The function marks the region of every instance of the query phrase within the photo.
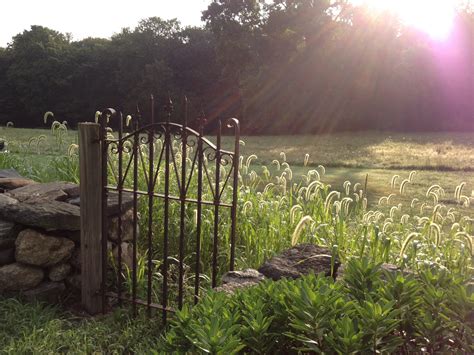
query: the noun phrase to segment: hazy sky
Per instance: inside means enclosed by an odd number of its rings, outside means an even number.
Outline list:
[[[135,27],[139,20],[149,17],[158,16],[167,19],[176,18],[180,20],[183,25],[201,25],[201,12],[206,9],[211,0],[0,0],[0,47],[4,47],[11,41],[13,36],[24,31],[32,25],[41,25],[65,33],[71,33],[74,41],[89,37],[108,37],[126,27]],[[355,3],[366,3],[378,8],[388,8],[398,13],[404,21],[436,36],[446,34],[449,30],[453,18],[452,7],[454,3],[464,2],[469,3],[474,0],[350,0]]]
[[[110,37],[113,33],[118,32],[124,27],[135,27],[140,19],[154,16],[158,16],[165,19],[178,18],[185,25],[201,25],[201,11],[207,8],[211,0],[79,0],[0,0],[0,47],[4,47],[11,41],[12,37],[33,25],[41,25],[65,33],[70,32],[75,40],[90,37]]]

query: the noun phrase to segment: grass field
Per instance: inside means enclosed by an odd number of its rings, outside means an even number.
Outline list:
[[[322,180],[336,189],[341,189],[345,181],[364,184],[368,173],[368,193],[369,205],[376,204],[381,197],[390,195],[399,189],[391,189],[391,180],[394,175],[400,175],[399,183],[413,170],[417,171],[414,183],[408,187],[406,196],[396,196],[402,202],[424,195],[429,187],[435,183],[440,184],[447,193],[442,203],[448,204],[453,203],[454,188],[462,182],[466,182],[465,191],[474,191],[474,133],[418,133],[362,132],[360,133],[341,133],[312,136],[242,136],[245,145],[241,147],[241,152],[245,157],[254,154],[259,158],[254,162],[257,173],[261,173],[262,165],[274,170],[273,159],[281,159],[280,153],[285,152],[286,160],[292,167],[295,177],[305,174],[309,170],[321,165],[326,166],[326,173]],[[2,127],[0,131],[0,138],[9,142],[9,151],[15,155],[19,154],[25,164],[39,171],[55,157],[66,152],[69,145],[78,143],[77,131],[67,130],[60,147],[51,130],[6,128]],[[46,136],[38,149],[35,141],[29,144],[30,140],[40,136]],[[231,149],[232,143],[229,138],[224,137],[224,147]],[[304,166],[305,153],[310,155],[308,165]]]
[[[379,284],[377,289],[363,288],[381,278],[370,272],[372,264],[354,270],[352,287],[339,283],[334,286],[343,297],[340,304],[353,304],[353,316],[374,325],[380,301],[391,312],[386,321],[401,325],[398,332],[415,332],[405,339],[406,351],[431,347],[450,354],[459,349],[471,349],[472,326],[467,317],[474,301],[472,290],[467,292],[467,283],[473,280],[473,208],[474,170],[471,166],[474,155],[473,134],[397,134],[370,132],[366,133],[311,136],[243,137],[241,177],[238,212],[237,268],[256,267],[275,253],[299,242],[310,242],[329,247],[345,263],[366,258],[372,263],[390,262],[415,271],[421,277],[414,292],[414,281],[403,277]],[[0,353],[31,352],[35,349],[47,352],[141,352],[167,344],[176,352],[182,344],[187,349],[208,349],[209,342],[221,339],[220,329],[227,329],[229,338],[257,351],[263,345],[253,335],[259,326],[261,339],[268,339],[268,326],[278,326],[272,335],[281,341],[287,340],[289,314],[302,324],[289,342],[292,350],[293,341],[313,341],[312,326],[307,327],[308,322],[318,321],[320,313],[304,321],[306,312],[300,312],[300,307],[317,312],[313,302],[321,298],[315,290],[313,296],[301,299],[302,304],[282,316],[280,322],[270,320],[283,305],[274,299],[267,304],[248,305],[264,296],[249,296],[245,307],[265,308],[266,315],[253,311],[249,315],[259,317],[245,326],[240,318],[228,319],[227,300],[212,296],[203,300],[194,315],[185,310],[177,316],[178,322],[166,340],[160,340],[158,327],[151,331],[147,320],[130,318],[120,310],[101,319],[83,320],[62,311],[0,299]],[[2,128],[0,138],[7,141],[9,152],[0,154],[0,168],[15,168],[25,176],[41,181],[60,180],[77,181],[77,131],[63,131],[60,136],[49,130]],[[370,335],[365,327],[358,329],[351,316],[336,313],[327,331],[338,345],[352,330],[365,337]],[[204,214],[202,256],[211,248],[210,216]],[[288,300],[303,287],[331,281],[309,281],[290,286]],[[161,236],[161,213],[156,208],[153,229]],[[406,305],[402,322],[395,307],[401,296]],[[385,339],[391,338],[395,349],[400,339],[393,331],[387,331]],[[349,346],[343,353],[364,349],[364,341]],[[233,349],[230,342],[211,345],[211,349]],[[218,255],[222,266],[227,265],[227,250]],[[157,237],[153,257],[159,260],[160,242]],[[268,290],[260,289],[266,296],[275,294],[270,283]],[[194,214],[189,209],[188,223],[192,229]],[[222,245],[228,245],[228,235],[222,232]],[[235,302],[236,313],[241,312],[242,300]],[[231,149],[233,142],[226,136],[224,146]],[[352,293],[359,295],[371,295],[354,301]],[[143,184],[143,171],[140,171],[138,184]],[[187,241],[192,251],[193,237]],[[169,248],[176,250],[174,238]],[[203,318],[210,324],[200,326]],[[367,180],[367,192],[362,190]],[[145,231],[145,217],[141,222]],[[462,191],[457,187],[464,182]],[[203,265],[211,265],[208,259]]]
[[[295,176],[299,176],[320,165],[326,166],[326,173],[322,180],[340,191],[345,181],[349,180],[352,184],[359,183],[363,185],[368,174],[367,194],[370,206],[376,204],[380,198],[393,193],[397,194],[395,202],[405,203],[425,195],[428,188],[434,184],[439,184],[446,190],[446,195],[442,202],[448,205],[455,203],[453,197],[456,186],[466,181],[465,189],[470,195],[474,187],[474,133],[433,133],[407,134],[383,132],[363,132],[361,133],[343,133],[309,136],[244,137],[245,146],[241,148],[244,155],[256,154],[258,158],[257,162],[271,168],[273,159],[281,159],[280,153],[285,152],[287,162],[291,165]],[[412,170],[418,171],[412,185],[408,186],[405,195],[398,194],[399,185],[409,174]],[[399,175],[398,183],[395,188],[390,187],[393,175]],[[304,167],[305,154],[310,154],[308,167]]]

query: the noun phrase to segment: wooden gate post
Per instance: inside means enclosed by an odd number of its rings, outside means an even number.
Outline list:
[[[81,222],[80,226],[81,230],[81,266],[82,270],[81,291],[81,298],[83,307],[91,314],[96,314],[102,311],[103,301],[101,294],[102,278],[102,254],[101,250],[102,226],[102,166],[101,161],[102,157],[100,137],[100,125],[95,123],[79,123],[79,150],[80,172],[80,212]]]

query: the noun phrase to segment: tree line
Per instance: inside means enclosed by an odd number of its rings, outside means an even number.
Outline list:
[[[204,114],[210,125],[218,119],[233,116],[240,118],[245,134],[313,133],[348,130],[383,129],[412,131],[455,130],[474,130],[474,14],[468,6],[458,8],[454,28],[446,41],[436,41],[421,32],[406,26],[392,13],[375,12],[364,6],[354,6],[348,1],[320,0],[212,0],[202,15],[203,27],[184,27],[177,21],[151,17],[140,21],[134,29],[124,28],[109,39],[95,38],[73,41],[70,36],[45,27],[34,26],[15,36],[6,48],[0,48],[0,124],[12,120],[16,126],[33,127],[41,126],[44,112],[53,111],[58,120],[67,120],[72,127],[79,121],[92,120],[96,111],[106,107],[115,107],[144,121],[149,119],[150,95],[154,95],[158,121],[165,114],[163,107],[170,96],[174,104],[173,120],[179,121],[184,109],[182,98],[186,95],[190,120]]]

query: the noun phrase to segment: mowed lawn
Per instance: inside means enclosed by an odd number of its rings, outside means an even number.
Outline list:
[[[474,133],[416,133],[358,132],[300,136],[242,136],[241,153],[245,158],[254,153],[259,158],[253,161],[250,170],[254,170],[260,175],[264,164],[275,174],[278,172],[273,160],[283,161],[282,151],[293,172],[293,182],[299,182],[302,174],[321,165],[326,166],[326,174],[322,177],[322,181],[331,185],[334,189],[341,190],[345,181],[364,184],[367,175],[369,205],[377,204],[380,197],[392,194],[391,204],[409,204],[414,197],[422,199],[431,185],[438,184],[445,189],[446,194],[440,202],[449,205],[455,205],[454,190],[461,182],[466,182],[463,193],[470,197],[474,188]],[[35,168],[47,165],[49,160],[57,156],[66,154],[70,144],[78,142],[77,131],[70,130],[64,135],[62,144],[48,129],[22,129],[1,127],[0,132],[0,139],[5,139],[9,144],[9,149],[13,155],[21,157],[23,164]],[[412,183],[407,185],[403,196],[399,192],[399,185],[413,169],[417,171]],[[223,137],[224,148],[232,149],[233,145],[231,137]],[[391,188],[391,180],[394,175],[400,175],[395,188]],[[45,135],[39,148],[33,138]],[[308,165],[304,166],[305,154],[309,154]],[[474,208],[469,208],[474,213]]]

